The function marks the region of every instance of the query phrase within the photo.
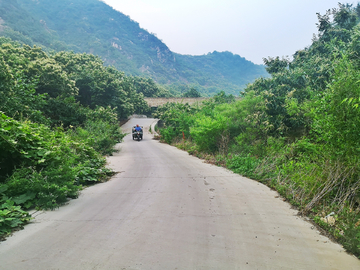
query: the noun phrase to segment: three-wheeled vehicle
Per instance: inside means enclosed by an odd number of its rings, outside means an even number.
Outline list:
[[[143,126],[140,126],[141,130],[137,131],[135,128],[137,127],[135,125],[132,129],[132,134],[133,140],[135,140],[139,141],[143,139]]]

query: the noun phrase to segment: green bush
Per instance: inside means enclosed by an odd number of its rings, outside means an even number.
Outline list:
[[[2,114],[0,121],[0,148],[1,152],[6,154],[0,161],[1,175],[2,183],[7,185],[6,195],[10,197],[16,197],[26,194],[35,194],[37,195],[25,204],[29,207],[48,208],[52,209],[63,203],[69,198],[73,198],[77,196],[82,185],[103,180],[109,175],[110,171],[104,168],[106,162],[104,158],[83,140],[79,137],[75,139],[74,134],[69,135],[63,129],[59,128],[52,130],[46,126],[28,122],[19,122]]]
[[[185,136],[187,139],[190,135],[190,127],[194,121],[193,115],[197,110],[188,104],[168,103],[156,109],[158,110],[152,115],[156,118],[161,118],[162,123],[163,127],[160,132],[162,138],[165,142],[170,143],[175,139],[179,137]]]
[[[228,119],[221,115],[216,116],[215,119],[204,115],[198,114],[194,124],[191,128],[190,133],[193,139],[197,144],[202,151],[212,152],[216,152],[219,148],[219,144],[222,135],[224,136],[228,130],[228,122],[227,124]]]
[[[94,148],[98,152],[104,155],[111,155],[114,151],[113,146],[121,141],[125,135],[121,132],[118,121],[117,116],[115,109],[111,109],[110,107],[105,108],[101,107],[98,107],[94,110],[92,110],[87,113],[87,120],[84,122],[83,127],[79,127],[75,128],[73,132],[69,132],[71,133],[74,140],[80,140],[87,144],[87,146]]]
[[[27,223],[31,220],[31,217],[29,213],[23,210],[22,210],[20,206],[16,206],[14,202],[12,200],[3,198],[1,199],[0,200],[0,237],[9,234],[13,230],[16,228],[21,227]]]
[[[233,171],[240,174],[251,178],[256,177],[256,173],[255,172],[256,168],[259,166],[260,162],[257,158],[252,156],[249,154],[245,156],[237,155],[233,156],[229,156],[226,161],[226,166]]]

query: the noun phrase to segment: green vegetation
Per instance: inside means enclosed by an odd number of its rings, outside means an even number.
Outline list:
[[[151,89],[150,96],[166,95],[167,91],[159,87],[150,79],[130,77],[112,67],[106,67],[100,58],[92,55],[69,52],[57,52],[47,53],[37,46],[20,45],[7,38],[0,38],[0,237],[9,233],[15,228],[23,225],[32,218],[24,211],[32,208],[43,209],[53,209],[64,203],[70,198],[76,198],[83,186],[106,180],[113,172],[105,168],[105,159],[102,155],[111,155],[115,144],[121,141],[124,135],[119,128],[119,121],[134,113],[150,112],[141,89]]]
[[[279,191],[282,196],[299,208],[300,214],[308,215],[320,226],[324,228],[348,250],[360,258],[360,142],[359,138],[360,116],[360,57],[359,53],[360,43],[360,3],[355,7],[339,4],[338,8],[318,16],[319,20],[318,26],[319,32],[309,47],[296,52],[293,60],[274,58],[263,59],[271,78],[258,79],[247,87],[240,100],[235,102],[232,97],[221,93],[197,108],[186,105],[168,104],[158,109],[157,115],[163,121],[163,127],[160,131],[162,139],[218,165],[225,166],[235,172],[258,180]],[[331,214],[334,222],[330,222],[326,217]]]
[[[171,52],[166,45],[153,34],[147,32],[127,16],[115,10],[98,0],[64,0],[60,1],[46,0],[37,1],[21,0],[1,0],[0,5],[0,35],[4,36],[31,46],[35,45],[40,46],[47,51],[73,51],[77,53],[89,53],[99,56],[107,66],[112,66],[128,75],[151,78],[156,82],[163,85],[164,90],[160,96],[167,96],[169,91],[172,95],[181,95],[194,87],[204,96],[211,96],[221,90],[237,95],[249,83],[262,76],[268,76],[263,65],[256,65],[237,55],[227,52],[215,52],[200,56],[181,55]]]
[[[201,97],[201,94],[194,88],[192,88],[186,92],[181,96],[183,97],[194,98]]]
[[[180,81],[185,79],[185,82],[190,85],[190,89],[188,89],[181,91],[183,86],[176,82],[170,85],[183,93],[190,90],[191,88],[195,88],[205,96],[213,96],[217,93],[223,91],[229,94],[238,96],[241,91],[245,88],[247,84],[252,82],[259,77],[268,77],[269,75],[262,65],[256,65],[242,57],[235,55],[230,52],[219,52],[215,51],[206,55],[198,56],[182,55],[176,54],[176,68],[179,72],[180,77]]]

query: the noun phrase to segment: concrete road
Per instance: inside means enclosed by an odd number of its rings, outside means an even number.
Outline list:
[[[210,165],[175,148],[151,139],[151,135],[147,131],[143,141],[133,141],[130,136],[125,137],[125,142],[119,145],[121,151],[108,159],[109,166],[119,173],[108,182],[85,189],[79,198],[58,210],[38,213],[33,223],[0,244],[0,269],[14,270],[19,269],[128,269],[195,269],[199,270],[240,269],[360,269],[360,261],[344,252],[341,246],[333,243],[296,215],[296,211],[291,209],[289,205],[278,198],[276,193],[263,185],[215,166]],[[131,125],[137,123],[148,127],[154,119],[133,119],[123,127],[129,132]]]

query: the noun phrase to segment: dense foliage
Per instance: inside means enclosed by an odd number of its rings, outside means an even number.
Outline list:
[[[293,60],[276,58],[263,59],[272,78],[260,78],[246,88],[241,100],[234,102],[224,94],[217,96],[199,108],[194,108],[184,105],[167,105],[159,109],[158,114],[162,120],[164,127],[161,131],[162,140],[174,143],[192,153],[208,158],[214,163],[228,167],[238,173],[257,179],[278,190],[280,194],[299,207],[300,213],[309,215],[321,226],[325,228],[349,250],[360,257],[360,73],[360,26],[360,4],[355,7],[339,4],[338,8],[329,11],[324,15],[318,14],[319,21],[318,26],[319,32],[309,47],[296,52]],[[182,140],[184,133],[186,140]]]
[[[13,228],[21,226],[32,218],[24,210],[31,208],[53,209],[71,198],[77,197],[82,186],[105,180],[112,172],[105,168],[105,159],[102,155],[111,154],[116,143],[120,142],[124,135],[119,128],[119,121],[134,113],[145,113],[150,110],[144,99],[143,89],[150,91],[149,96],[166,95],[167,91],[159,87],[150,79],[130,77],[112,67],[106,67],[101,59],[93,55],[64,52],[47,53],[37,46],[20,45],[6,38],[0,38],[0,236],[9,233]]]
[[[201,97],[201,95],[198,90],[194,89],[196,88],[191,88],[191,89],[184,93],[183,93],[182,97],[192,98],[196,98]]]
[[[31,46],[36,45],[55,51],[71,50],[77,53],[90,53],[100,56],[106,64],[113,66],[129,75],[151,78],[158,83],[165,85],[168,90],[174,94],[180,95],[188,90],[188,84],[198,89],[205,96],[214,94],[220,90],[237,95],[246,85],[261,76],[268,76],[263,65],[256,65],[237,55],[227,52],[221,53],[215,52],[200,56],[181,55],[171,52],[165,44],[154,35],[143,29],[127,16],[115,10],[98,0],[64,0],[60,1],[46,0],[35,1],[23,0],[0,0],[0,34]]]

